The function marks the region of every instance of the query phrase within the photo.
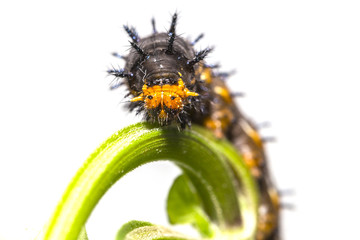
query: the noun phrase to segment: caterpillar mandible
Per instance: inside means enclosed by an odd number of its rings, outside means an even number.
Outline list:
[[[244,159],[257,182],[260,193],[260,206],[258,212],[259,221],[256,236],[256,240],[272,240],[279,239],[279,212],[280,206],[278,193],[270,177],[262,140],[258,133],[254,124],[244,116],[237,106],[231,94],[224,81],[228,74],[215,72],[216,65],[209,65],[204,62],[205,57],[211,52],[213,48],[207,48],[196,52],[193,46],[203,37],[202,33],[192,43],[176,34],[177,13],[174,13],[169,30],[164,33],[157,32],[154,19],[152,20],[153,32],[149,37],[140,38],[134,27],[123,26],[131,39],[130,43],[131,49],[127,56],[113,55],[124,59],[126,63],[124,69],[109,69],[108,73],[114,76],[115,80],[110,88],[115,89],[122,85],[126,85],[129,91],[128,95],[132,97],[128,105],[129,111],[135,111],[139,114],[143,114],[146,121],[158,122],[162,125],[168,125],[175,121],[183,130],[186,126],[190,127],[192,123],[200,124],[209,129],[219,138],[226,138],[232,142]]]

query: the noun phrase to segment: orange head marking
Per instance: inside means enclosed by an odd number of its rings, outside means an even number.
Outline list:
[[[198,93],[191,91],[185,87],[183,80],[179,78],[176,84],[171,85],[169,84],[161,85],[147,86],[145,83],[142,88],[142,93],[138,96],[131,99],[131,102],[135,102],[140,101],[144,102],[145,108],[149,110],[154,109],[159,109],[158,115],[159,119],[165,119],[169,117],[167,109],[172,110],[177,110],[177,113],[181,111],[186,103],[189,96],[198,96]],[[181,76],[180,72],[179,74],[180,78]]]

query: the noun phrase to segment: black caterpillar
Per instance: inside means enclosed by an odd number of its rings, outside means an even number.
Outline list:
[[[251,121],[244,117],[235,103],[224,81],[228,74],[214,72],[215,66],[207,65],[203,60],[212,49],[208,48],[195,53],[193,45],[202,38],[202,34],[192,42],[188,41],[181,37],[176,35],[177,14],[173,14],[170,30],[166,33],[158,33],[155,26],[156,21],[152,20],[153,34],[145,38],[140,38],[135,29],[124,25],[124,27],[131,39],[130,43],[132,48],[127,56],[122,57],[117,54],[113,55],[123,58],[126,62],[125,68],[108,70],[109,74],[115,76],[115,82],[110,86],[112,90],[126,83],[129,90],[129,95],[133,96],[128,106],[130,111],[135,111],[139,113],[144,113],[145,120],[149,121],[158,122],[162,125],[168,125],[176,121],[182,130],[193,122],[199,124],[213,131],[218,138],[225,137],[233,143],[245,160],[257,182],[261,193],[258,230],[256,236],[256,240],[272,240],[279,239],[279,200],[278,193],[273,184],[269,175],[262,141]]]

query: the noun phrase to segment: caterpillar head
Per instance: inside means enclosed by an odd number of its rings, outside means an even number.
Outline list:
[[[154,25],[154,33],[149,37],[142,39],[139,38],[134,28],[124,27],[132,39],[130,43],[132,47],[128,56],[124,57],[126,64],[124,69],[120,70],[109,70],[109,73],[119,78],[126,78],[125,82],[129,89],[130,93],[133,97],[130,101],[129,106],[130,110],[135,110],[139,113],[144,113],[145,119],[165,125],[169,124],[173,121],[179,122],[182,128],[191,124],[188,112],[201,104],[199,100],[200,96],[197,92],[199,76],[195,75],[197,64],[211,51],[210,47],[197,53],[193,49],[192,44],[180,37],[176,37],[175,30],[177,15],[174,14],[169,32],[167,33],[157,33]]]

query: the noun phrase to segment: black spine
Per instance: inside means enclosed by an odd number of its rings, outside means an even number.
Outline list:
[[[155,21],[155,18],[152,18],[151,23],[152,23],[153,33],[156,34],[157,33]]]
[[[130,42],[131,46],[143,57],[145,58],[149,55],[135,43],[134,42]]]
[[[202,32],[191,44],[191,45],[195,45],[198,41],[204,37],[204,35]]]
[[[137,33],[135,28],[133,27],[131,27],[131,29],[126,25],[124,25],[124,28],[125,30],[133,41],[134,42],[139,42],[140,39]]]
[[[168,47],[166,52],[169,54],[172,54],[173,52],[173,42],[174,44],[176,33],[175,35],[175,30],[177,19],[177,15],[176,12],[173,16],[171,25],[170,29],[168,33],[169,38],[169,42]]]
[[[120,78],[131,77],[132,75],[132,73],[127,73],[122,69],[111,69],[107,71],[108,73],[109,74],[114,76],[118,78]]]
[[[197,53],[193,59],[188,61],[187,64],[191,66],[192,66],[204,59],[207,55],[208,53],[212,51],[212,48],[207,48]]]

